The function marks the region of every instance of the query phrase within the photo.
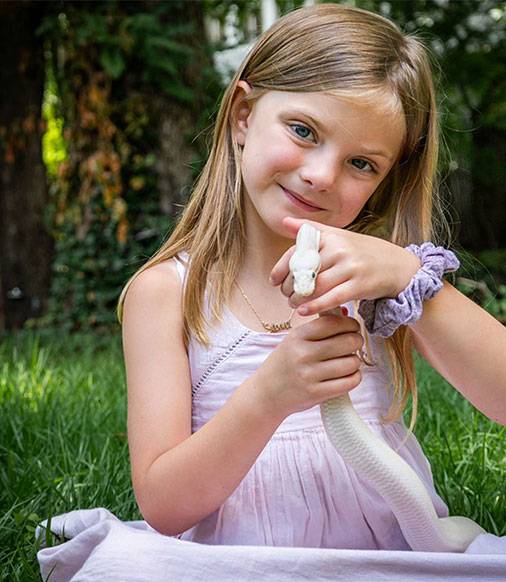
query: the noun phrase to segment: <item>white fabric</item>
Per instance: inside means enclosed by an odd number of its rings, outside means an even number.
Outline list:
[[[177,539],[159,534],[142,521],[122,522],[104,508],[71,512],[52,519],[51,530],[72,539],[64,544],[40,550],[38,556],[42,578],[46,580],[53,570],[48,582],[164,582],[168,581],[229,582],[252,581],[272,582],[323,581],[384,582],[437,582],[443,581],[468,582],[503,582],[506,578],[506,537],[498,537],[488,534],[479,536],[471,545],[465,554],[431,553],[404,551],[352,550],[258,546],[207,545]],[[44,530],[39,526],[35,534],[44,537]]]

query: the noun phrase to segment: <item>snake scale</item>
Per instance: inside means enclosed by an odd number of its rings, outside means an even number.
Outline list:
[[[414,551],[437,552],[464,552],[471,542],[481,533],[486,533],[479,525],[466,517],[458,516],[442,518],[438,517],[429,494],[421,480],[409,464],[371,431],[353,408],[349,393],[330,399],[320,405],[322,421],[328,438],[337,451],[359,476],[369,482],[384,499],[392,511],[408,544]],[[289,267],[293,277],[295,294],[308,297],[314,292],[320,261],[319,250],[320,230],[305,222],[298,231],[295,251],[289,261]],[[341,315],[341,311],[336,309],[329,312]]]

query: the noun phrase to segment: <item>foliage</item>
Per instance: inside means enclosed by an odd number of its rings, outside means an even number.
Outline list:
[[[63,138],[63,132],[64,118],[57,112],[58,104],[58,98],[56,84],[50,62],[46,68],[46,85],[43,104],[43,117],[47,125],[47,129],[43,137],[43,159],[48,177],[48,181],[54,181],[57,177],[58,168],[66,159],[68,155],[65,142]]]
[[[191,163],[194,178],[199,170],[205,147],[202,138],[192,145],[193,132],[202,130],[215,103],[220,86],[213,68],[205,63],[206,47],[189,42],[196,24],[183,18],[186,3],[119,3],[115,1],[55,4],[36,32],[45,39],[48,58],[45,114],[50,132],[45,136],[51,203],[46,221],[55,240],[55,254],[49,309],[43,318],[27,322],[27,327],[55,325],[69,330],[116,325],[115,307],[122,287],[128,278],[159,246],[171,229],[175,217],[165,214],[160,206],[157,171],[160,160],[159,109],[164,102],[189,110],[196,124],[184,140],[196,153]],[[188,71],[198,63],[199,75],[192,78]],[[61,138],[57,131],[63,125]]]
[[[260,25],[261,16],[260,3],[258,0],[203,0],[204,12],[208,18],[218,22],[222,31],[226,28],[227,24],[232,18],[235,22],[237,44],[241,44],[251,42],[255,37],[261,33],[261,27],[257,25],[253,38],[250,32],[249,20],[252,15]],[[221,50],[228,47],[228,43],[224,41],[219,41],[213,44],[213,50]]]

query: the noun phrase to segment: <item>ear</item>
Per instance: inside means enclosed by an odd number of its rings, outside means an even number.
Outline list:
[[[252,90],[251,86],[244,80],[239,80],[235,89],[230,112],[230,119],[232,135],[235,140],[240,146],[244,146],[246,134],[248,129],[248,119],[252,109],[250,105],[245,99],[245,98]]]

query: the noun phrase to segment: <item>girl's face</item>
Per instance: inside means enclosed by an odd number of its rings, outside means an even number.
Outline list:
[[[243,148],[241,159],[243,183],[250,201],[265,224],[280,235],[285,234],[282,219],[287,216],[309,219],[343,229],[352,222],[390,170],[400,151],[405,129],[403,114],[392,114],[371,105],[346,102],[333,96],[318,92],[304,93],[270,91],[258,99],[252,107],[244,102],[236,105],[234,137]],[[318,208],[312,208],[297,203],[288,191]],[[239,85],[246,93],[251,89],[246,82],[240,80]]]

